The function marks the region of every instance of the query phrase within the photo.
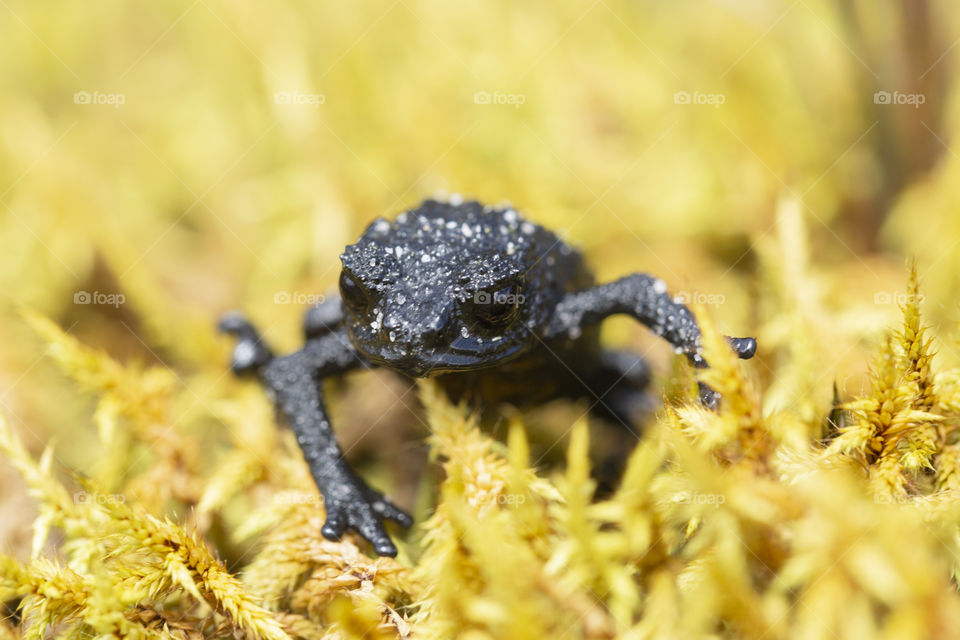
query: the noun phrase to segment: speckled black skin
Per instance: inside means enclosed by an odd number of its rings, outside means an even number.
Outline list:
[[[431,376],[454,397],[472,396],[490,403],[505,401],[524,404],[562,396],[591,398],[600,412],[627,425],[650,376],[641,357],[625,351],[603,351],[598,340],[598,323],[612,314],[630,314],[687,356],[696,367],[707,366],[699,351],[700,331],[690,310],[671,299],[662,280],[637,274],[596,286],[580,255],[546,229],[526,221],[510,208],[485,207],[477,202],[445,203],[427,200],[419,208],[399,215],[393,222],[377,218],[358,241],[342,253],[341,295],[309,310],[305,318],[306,346],[285,357],[274,357],[252,325],[238,312],[223,317],[219,328],[238,337],[231,366],[236,373],[256,372],[291,425],[324,500],[327,517],[321,534],[336,540],[349,528],[371,542],[377,554],[393,556],[397,552],[383,525],[389,518],[408,528],[413,519],[353,473],[337,444],[322,400],[322,380],[360,367],[383,366],[412,378]],[[740,358],[752,358],[757,345],[753,338],[729,339]],[[714,408],[720,399],[711,389],[701,387],[701,403]]]

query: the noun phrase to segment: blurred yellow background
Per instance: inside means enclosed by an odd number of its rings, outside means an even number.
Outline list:
[[[584,250],[602,279],[644,270],[662,276],[675,291],[702,293],[725,332],[762,338],[754,375],[772,387],[785,369],[796,326],[782,326],[784,309],[794,309],[816,340],[805,355],[823,372],[809,390],[828,402],[834,378],[848,394],[860,389],[866,369],[864,346],[898,317],[897,292],[905,290],[905,257],[917,255],[929,319],[938,326],[956,322],[960,266],[957,63],[960,16],[949,1],[799,0],[516,2],[405,0],[358,3],[163,0],[149,3],[0,0],[0,262],[3,290],[0,396],[5,410],[34,448],[52,435],[69,444],[89,428],[90,405],[57,370],[15,310],[24,304],[49,315],[73,334],[121,359],[169,365],[196,401],[181,416],[200,410],[227,380],[228,343],[213,330],[219,313],[232,307],[246,310],[281,351],[298,346],[304,296],[335,286],[339,253],[374,216],[395,214],[429,196],[458,193],[488,202],[508,201]],[[645,344],[644,330],[617,320],[608,330],[609,340]],[[778,286],[793,265],[801,271],[803,287],[778,302]],[[92,451],[86,446],[60,448],[62,460],[81,469]],[[779,248],[806,236],[810,263]],[[663,369],[669,350],[654,344],[654,358]]]

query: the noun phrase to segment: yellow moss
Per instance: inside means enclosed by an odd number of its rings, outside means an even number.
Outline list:
[[[0,2],[0,174],[0,272],[8,305],[0,303],[0,455],[0,533],[5,543],[0,561],[0,639],[141,637],[204,640],[406,638],[733,638],[778,639],[947,638],[957,637],[960,564],[960,177],[957,56],[956,1],[648,2],[250,2],[21,2]],[[337,287],[338,253],[372,221],[452,190],[490,203],[506,199],[580,249],[601,282],[639,271],[664,277],[673,293],[703,303],[704,351],[713,368],[698,372],[626,317],[603,324],[602,342],[644,352],[653,366],[652,401],[665,397],[636,440],[617,440],[586,408],[557,401],[530,413],[486,405],[491,429],[455,405],[428,383],[411,392],[386,371],[326,382],[332,422],[353,466],[417,517],[412,532],[391,529],[401,553],[379,560],[356,534],[334,543],[319,536],[324,507],[292,433],[282,427],[258,383],[234,380],[227,367],[231,341],[215,332],[216,316],[231,306],[247,311],[278,354],[301,345],[304,307]],[[618,447],[627,461],[621,484],[598,497],[591,467]],[[756,334],[760,351],[750,363],[735,360],[722,337]],[[694,401],[698,378],[725,394],[719,412],[706,411]],[[905,295],[898,293],[904,256],[913,254]]]
[[[863,464],[873,493],[885,499],[900,499],[930,490],[922,473],[926,470],[934,471],[935,482],[940,488],[949,484],[953,471],[951,455],[946,454],[940,469],[934,468],[934,459],[945,444],[945,424],[948,416],[936,410],[942,403],[935,390],[935,379],[931,367],[932,358],[931,340],[924,337],[927,329],[921,324],[919,284],[915,265],[911,263],[907,299],[902,308],[905,322],[901,331],[888,335],[876,359],[871,375],[871,395],[844,404],[852,423],[842,428],[826,451],[826,456],[851,455]]]
[[[268,404],[253,386],[233,385],[210,405],[208,419],[219,425],[227,451],[206,469],[185,465],[176,473],[196,488],[193,509],[170,510],[134,491],[111,493],[75,474],[76,493],[57,480],[53,446],[34,461],[9,425],[0,425],[0,450],[21,474],[39,505],[34,559],[26,565],[0,555],[0,598],[20,603],[23,623],[3,633],[32,639],[55,633],[189,639],[238,635],[276,640],[288,638],[666,638],[831,636],[949,637],[960,623],[960,601],[952,577],[959,572],[960,456],[954,433],[960,411],[957,370],[935,371],[938,361],[915,303],[906,302],[903,329],[886,337],[876,356],[868,391],[845,404],[826,446],[812,432],[807,405],[764,410],[763,391],[702,310],[703,353],[712,366],[695,375],[724,395],[718,412],[705,411],[687,391],[670,401],[650,423],[628,460],[617,491],[598,501],[590,465],[591,428],[585,415],[570,425],[562,469],[532,469],[532,442],[519,414],[509,420],[505,445],[480,430],[476,415],[453,403],[430,381],[419,383],[431,456],[444,473],[430,516],[422,518],[397,559],[370,557],[365,543],[352,533],[337,543],[322,538],[323,506],[290,432],[278,431]],[[101,398],[91,420],[90,437],[139,439],[143,425],[168,411],[186,391],[157,392],[151,378],[87,348],[34,315],[31,322],[60,349],[54,352],[66,371]],[[44,551],[52,527],[62,532],[58,562]],[[214,554],[233,553],[232,545],[245,545],[231,562],[242,571],[235,577]],[[117,463],[106,459],[92,462],[92,478],[113,477],[102,470]],[[166,433],[175,452],[189,442],[175,429]],[[910,295],[920,299],[915,273],[911,271]],[[152,398],[153,408],[136,409],[137,399]],[[836,412],[829,402],[818,409],[823,416]]]

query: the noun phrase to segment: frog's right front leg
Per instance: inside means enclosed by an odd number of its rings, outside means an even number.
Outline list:
[[[683,304],[671,298],[663,281],[646,274],[632,274],[618,280],[567,294],[560,302],[543,336],[544,341],[563,335],[573,337],[580,334],[585,326],[595,324],[612,315],[622,313],[632,316],[669,342],[680,352],[685,354],[693,365],[700,368],[708,366],[700,351],[701,332],[693,313]],[[727,338],[732,349],[741,359],[751,359],[756,352],[757,344],[755,338]],[[719,394],[700,382],[700,401],[706,408],[717,408],[720,398]]]
[[[327,516],[321,532],[327,539],[338,540],[346,529],[353,529],[372,544],[377,554],[394,556],[397,552],[385,529],[384,523],[388,518],[406,527],[412,526],[412,518],[367,484],[354,473],[345,459],[333,433],[322,397],[323,378],[340,374],[365,364],[353,348],[344,329],[339,329],[309,340],[301,350],[287,356],[266,358],[246,370],[256,370],[264,386],[272,392],[277,405],[294,431],[315,482],[323,497]],[[220,324],[224,330],[239,337],[238,348],[242,355],[252,351],[259,354],[269,353],[252,326],[233,317]],[[243,347],[244,343],[252,341],[257,344]]]

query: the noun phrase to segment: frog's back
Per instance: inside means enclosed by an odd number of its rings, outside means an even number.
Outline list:
[[[418,245],[440,243],[465,255],[476,256],[498,256],[514,266],[522,268],[525,282],[524,291],[527,296],[542,294],[543,299],[528,299],[528,304],[547,306],[565,293],[591,286],[595,282],[580,253],[566,243],[551,230],[525,219],[511,205],[484,205],[475,201],[461,201],[454,197],[450,202],[426,200],[417,208],[400,215],[394,223],[395,232],[405,236],[402,241],[408,244],[414,251],[429,252],[432,248]],[[423,220],[430,220],[431,234],[423,233]]]

